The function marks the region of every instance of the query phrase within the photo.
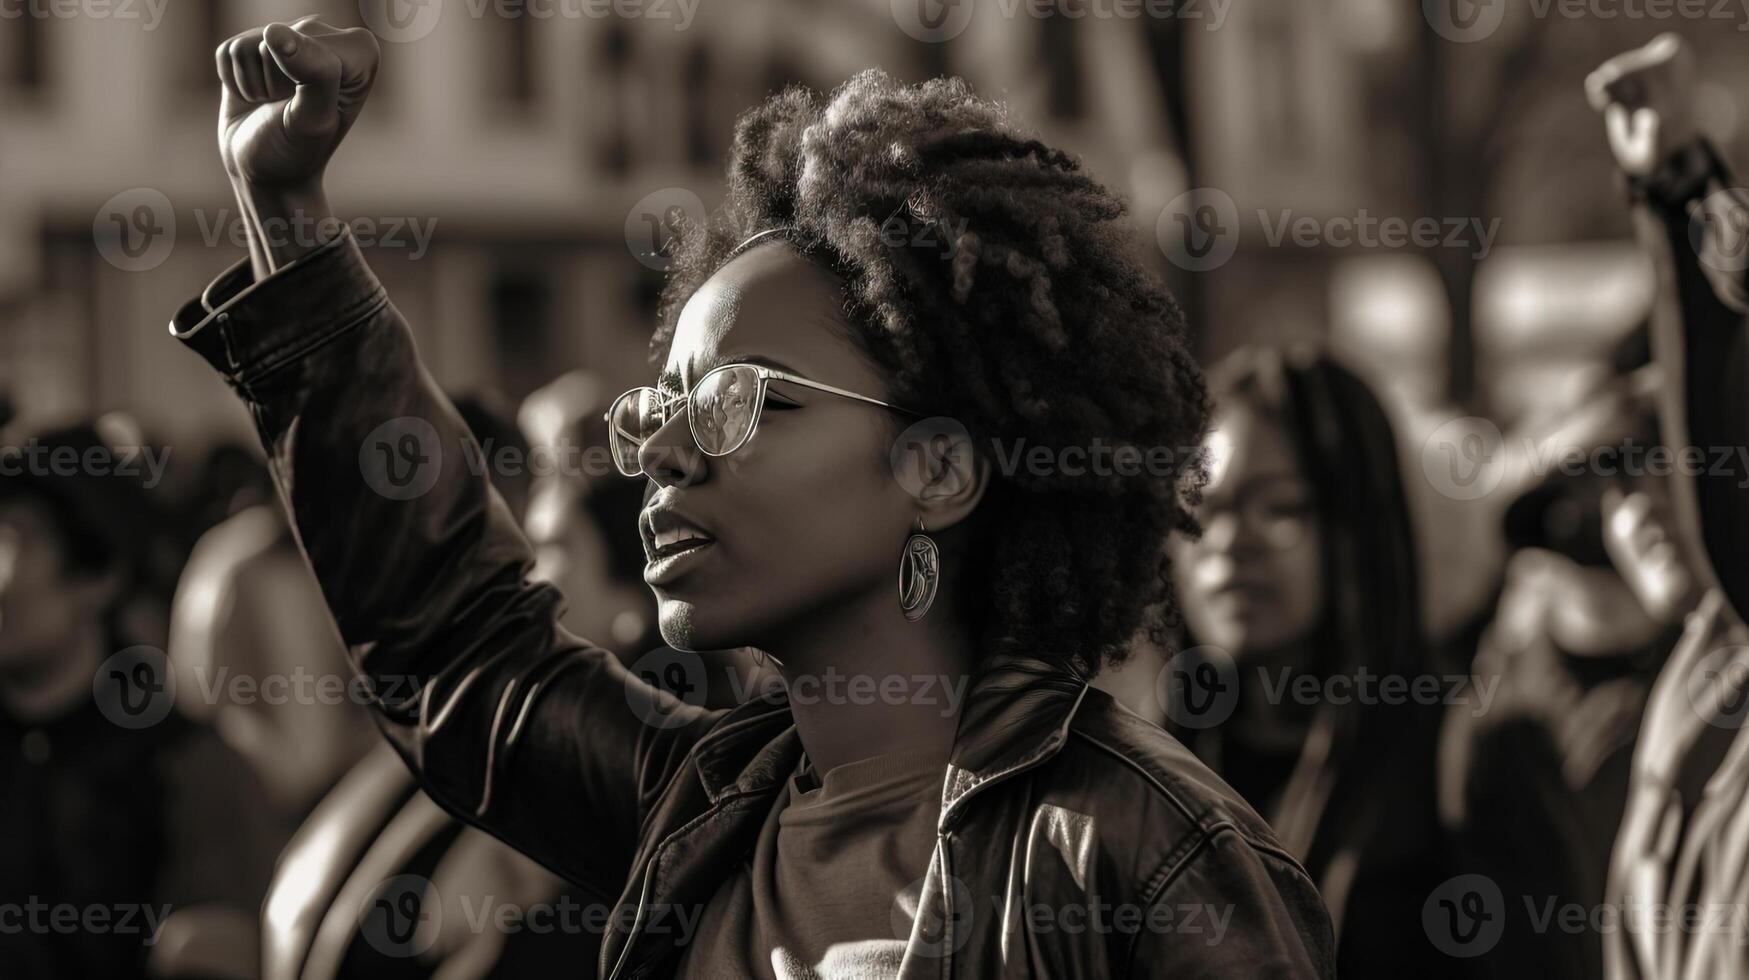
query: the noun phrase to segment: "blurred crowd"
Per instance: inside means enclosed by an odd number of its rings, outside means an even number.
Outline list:
[[[1659,274],[1655,308],[1559,417],[1516,444],[1472,429],[1431,450],[1408,439],[1377,379],[1325,343],[1249,345],[1209,367],[1218,409],[1198,511],[1202,535],[1173,540],[1183,640],[1170,650],[1139,643],[1130,662],[1097,682],[1137,712],[1176,734],[1262,813],[1315,879],[1336,923],[1343,976],[1707,977],[1741,974],[1749,945],[1749,740],[1738,735],[1749,708],[1749,567],[1744,564],[1747,471],[1713,464],[1716,447],[1749,446],[1741,396],[1748,203],[1710,143],[1676,133],[1686,52],[1669,39],[1601,68],[1592,93],[1622,168],[1622,198],[1595,205],[1628,209]],[[0,469],[0,905],[0,975],[32,977],[552,976],[594,962],[592,929],[535,928],[529,909],[585,909],[600,902],[435,806],[378,736],[280,500],[257,447],[223,443],[197,461],[153,459],[136,422],[117,412],[51,428],[5,427]],[[642,488],[588,468],[490,467],[539,558],[534,572],[572,598],[565,625],[635,660],[660,646],[634,524]],[[605,444],[606,382],[583,369],[557,376],[517,406],[489,391],[453,393],[482,448],[524,459]],[[1480,557],[1459,567],[1426,557],[1426,511],[1411,498],[1430,457],[1450,466],[1453,486],[1495,485]],[[402,876],[425,884],[411,899],[443,906],[421,921],[523,923],[400,935],[372,903]],[[1485,601],[1457,621],[1430,626],[1424,604],[1448,579],[1486,578]],[[1697,449],[1708,466],[1597,465],[1682,447]],[[1646,139],[1662,151],[1647,162],[1633,153]]]

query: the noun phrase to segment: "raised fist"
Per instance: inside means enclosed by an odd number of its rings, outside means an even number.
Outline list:
[[[220,44],[215,53],[222,91],[218,136],[223,162],[232,179],[259,189],[298,188],[318,185],[326,164],[363,107],[377,73],[381,49],[373,35],[363,28],[340,29],[324,24],[313,15],[289,24],[275,23],[239,34]]]
[[[1697,136],[1693,119],[1695,72],[1693,52],[1677,34],[1664,33],[1645,46],[1614,57],[1589,75],[1586,82],[1587,97],[1593,108],[1604,115],[1610,146],[1620,167],[1631,176],[1647,177],[1674,152]]]

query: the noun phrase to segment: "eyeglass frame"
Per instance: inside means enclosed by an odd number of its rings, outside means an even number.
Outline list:
[[[631,437],[620,433],[614,424],[613,417],[617,408],[626,398],[645,391],[653,392],[662,405],[664,427],[673,418],[669,413],[676,402],[685,402],[689,434],[696,448],[705,455],[714,458],[726,457],[743,448],[752,440],[762,419],[767,390],[771,381],[777,380],[863,402],[919,418],[924,417],[923,413],[895,404],[759,364],[744,362],[735,362],[718,366],[707,372],[688,391],[672,396],[653,386],[639,386],[626,390],[613,400],[603,417],[608,425],[610,441],[621,438],[631,441]],[[703,447],[694,428],[695,416],[691,409],[691,398],[711,376],[736,369],[753,370],[758,383],[753,400],[753,420],[746,433],[731,447],[719,452],[711,452]],[[648,475],[641,468],[636,472],[628,474],[620,464],[619,454],[613,453],[615,467],[623,477],[633,479]],[[636,444],[641,455],[643,443]]]

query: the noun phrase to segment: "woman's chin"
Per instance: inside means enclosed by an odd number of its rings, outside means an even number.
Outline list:
[[[711,610],[693,602],[662,596],[658,603],[658,623],[660,634],[665,644],[677,650],[697,652],[731,649],[747,645],[744,630],[732,628],[712,615]]]

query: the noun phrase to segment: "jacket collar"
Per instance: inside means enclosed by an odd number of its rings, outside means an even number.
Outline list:
[[[986,786],[1046,760],[1062,747],[1068,728],[1090,685],[1054,662],[1035,657],[999,656],[990,658],[972,684],[963,707],[943,789],[941,825],[945,828],[963,801]],[[802,750],[786,697],[757,698],[732,709],[696,746],[694,756],[697,772],[711,803],[716,806],[725,796],[773,791],[794,772]]]

